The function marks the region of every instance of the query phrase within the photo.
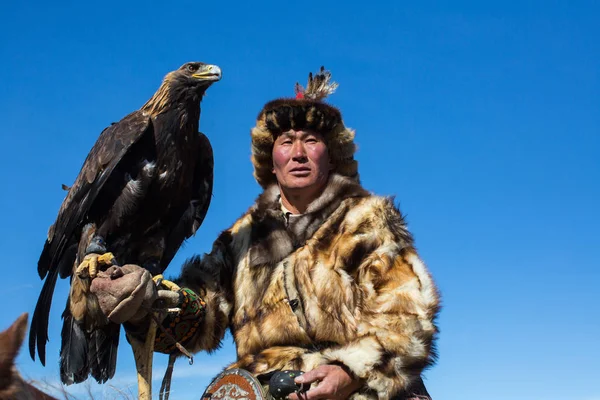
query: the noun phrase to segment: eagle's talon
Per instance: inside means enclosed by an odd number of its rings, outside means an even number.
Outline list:
[[[103,254],[98,257],[98,261],[99,263],[104,264],[108,266],[114,265],[116,264],[116,260],[113,254],[109,252]]]
[[[181,290],[181,289],[178,285],[171,281],[164,279],[163,274],[158,274],[160,275],[157,275],[152,278],[157,286],[162,286],[167,289],[173,291],[177,292]]]
[[[109,252],[101,255],[95,254],[94,253],[86,255],[83,260],[77,268],[75,272],[80,278],[87,278],[94,279],[98,272],[98,266],[103,265],[108,267],[117,263],[113,254]]]

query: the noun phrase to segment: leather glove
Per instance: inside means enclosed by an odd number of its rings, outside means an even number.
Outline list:
[[[147,316],[149,311],[159,296],[158,289],[149,271],[137,265],[129,264],[122,266],[111,266],[105,271],[100,271],[96,277],[91,281],[90,291],[97,296],[101,310],[112,322],[120,324],[127,322],[135,323],[140,322]]]

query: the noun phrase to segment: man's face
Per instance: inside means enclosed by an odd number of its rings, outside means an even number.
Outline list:
[[[324,186],[327,181],[331,167],[328,151],[322,135],[311,131],[300,131],[290,130],[279,135],[275,141],[272,152],[273,164],[273,171],[280,186],[284,189],[291,190],[299,194],[305,190],[307,195],[313,195]]]

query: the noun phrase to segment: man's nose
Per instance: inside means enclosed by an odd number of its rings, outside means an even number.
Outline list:
[[[306,158],[306,152],[303,143],[300,141],[295,141],[292,148],[292,156],[294,160],[305,160]]]

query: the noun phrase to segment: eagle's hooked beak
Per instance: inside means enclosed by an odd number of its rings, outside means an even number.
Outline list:
[[[207,65],[202,65],[198,71],[192,75],[196,79],[208,81],[219,81],[222,76],[221,68],[216,65],[205,64]]]

